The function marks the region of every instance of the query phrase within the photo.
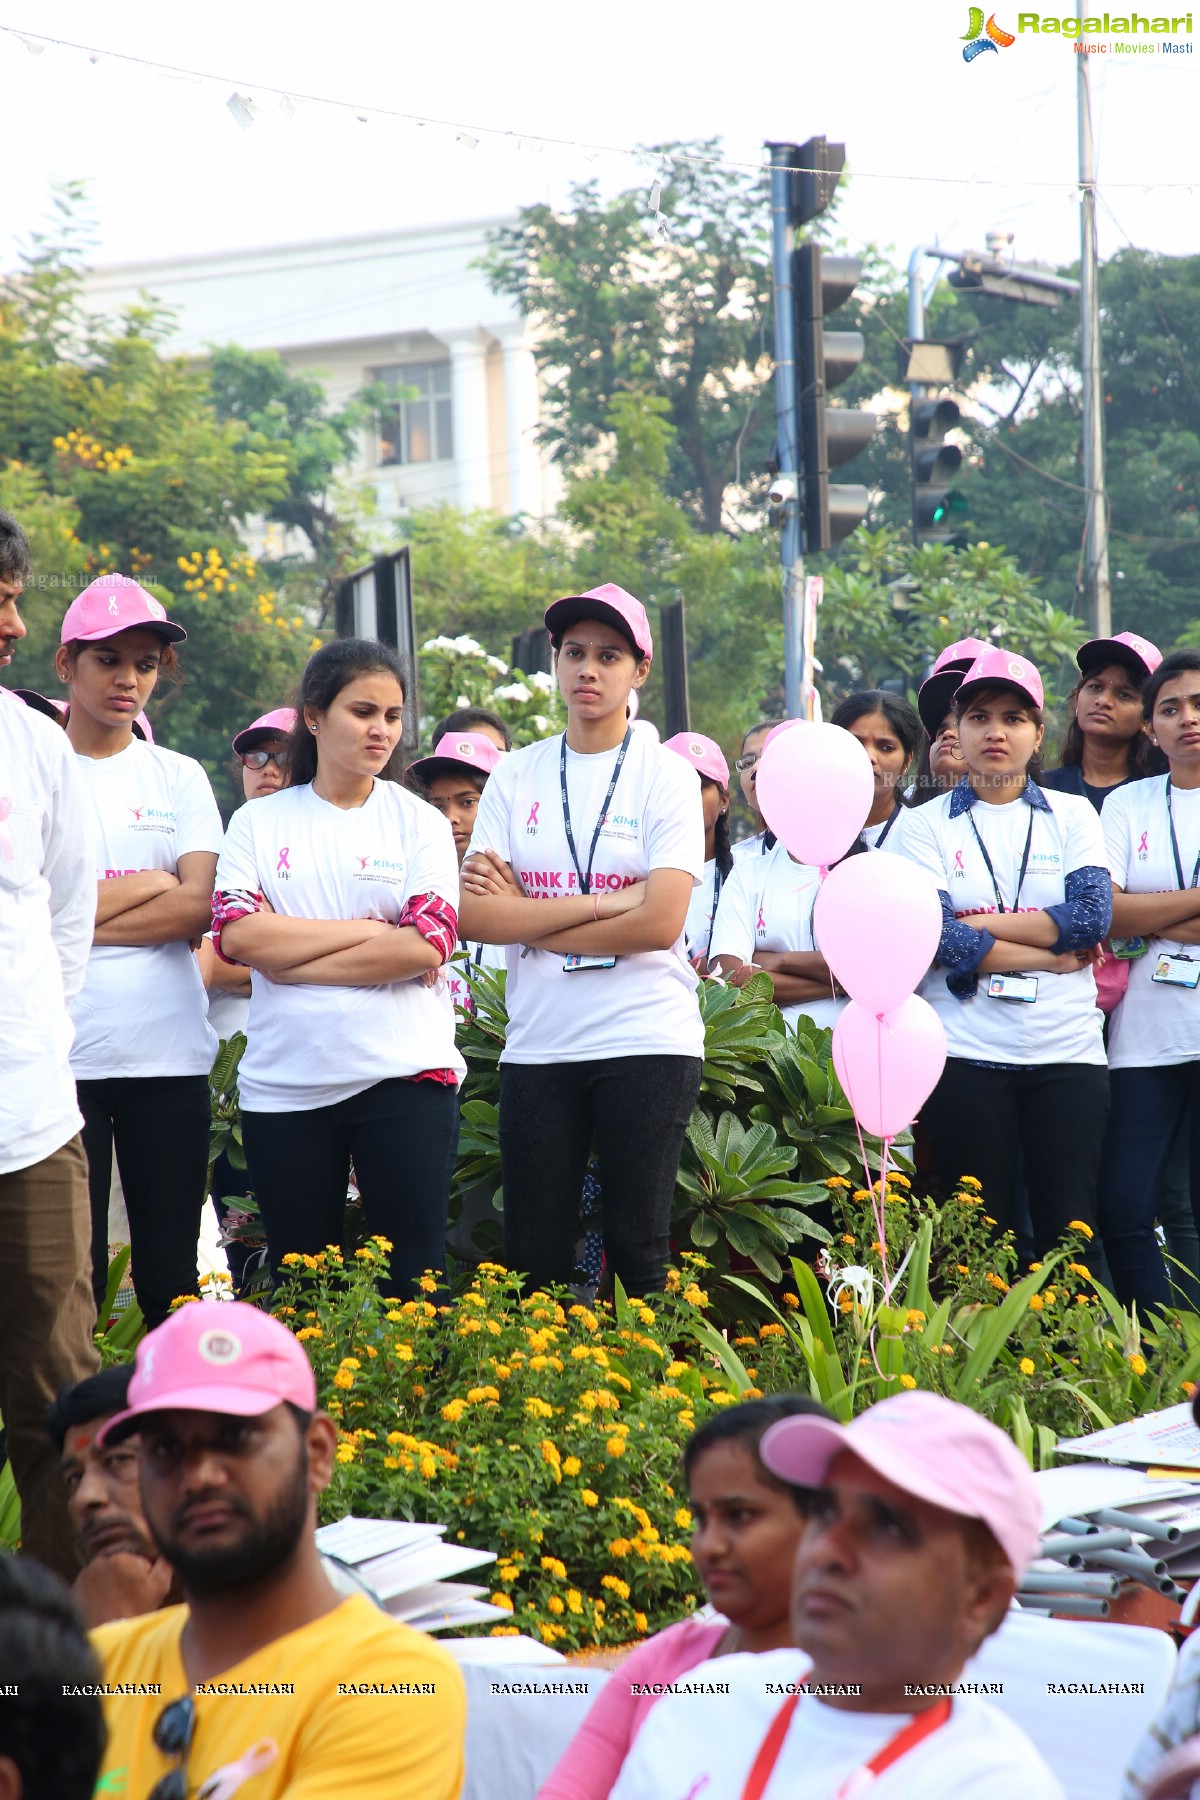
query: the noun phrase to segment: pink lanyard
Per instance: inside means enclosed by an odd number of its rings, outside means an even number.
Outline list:
[[[866,1763],[840,1784],[832,1800],[847,1800],[858,1794],[880,1774],[949,1720],[953,1703],[949,1697],[943,1697],[933,1707],[916,1715],[903,1727]],[[761,1743],[740,1800],[762,1800],[778,1759],[800,1697],[796,1693],[787,1698],[776,1714]]]

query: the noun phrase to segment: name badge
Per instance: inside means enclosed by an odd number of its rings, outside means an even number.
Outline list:
[[[1178,986],[1193,990],[1200,984],[1200,960],[1182,954],[1172,955],[1159,955],[1151,978],[1153,982]]]
[[[1037,1002],[1038,976],[1031,974],[1010,974],[995,974],[989,977],[987,992],[988,997],[1010,1002],[1027,1003]]]
[[[584,970],[607,970],[615,967],[617,960],[616,956],[608,956],[576,954],[566,956],[562,969],[568,973]],[[1200,971],[1200,963],[1196,966]]]

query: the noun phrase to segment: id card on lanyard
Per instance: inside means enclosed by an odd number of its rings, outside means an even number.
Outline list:
[[[874,1756],[844,1779],[832,1794],[829,1800],[853,1800],[865,1793],[878,1776],[949,1721],[953,1700],[944,1696],[934,1706],[912,1717]],[[782,1704],[762,1741],[739,1800],[763,1800],[801,1696],[794,1693]]]
[[[628,725],[625,732],[599,812],[591,841],[586,870],[581,867],[571,822],[567,777],[567,744],[565,731],[560,742],[560,787],[564,830],[568,847],[579,883],[581,893],[590,895],[593,864],[598,843],[631,741],[632,725]],[[563,965],[565,973],[591,969],[612,969],[617,961],[615,956],[591,956],[583,954],[574,954],[567,957]]]

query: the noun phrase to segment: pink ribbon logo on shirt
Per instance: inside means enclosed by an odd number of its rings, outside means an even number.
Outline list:
[[[954,875],[961,877],[965,877],[965,871],[963,863],[963,853],[961,849],[955,852]]]
[[[756,935],[761,934],[765,935],[766,929],[763,908],[760,902],[758,909],[756,925]]]
[[[1148,854],[1148,831],[1143,831],[1139,841],[1137,853],[1139,857],[1144,859]]]
[[[536,800],[532,803],[526,824],[526,830],[538,825],[538,815],[541,802]]]
[[[276,874],[285,871],[290,872],[290,864],[289,859],[290,851],[290,847],[283,847],[279,850],[278,857]]]
[[[13,860],[14,854],[12,839],[6,823],[12,811],[13,803],[11,796],[7,795],[0,795],[0,856],[9,861]]]

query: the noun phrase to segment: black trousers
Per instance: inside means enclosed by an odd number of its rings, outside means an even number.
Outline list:
[[[444,1270],[448,1194],[459,1130],[457,1090],[435,1082],[389,1078],[343,1101],[301,1112],[243,1112],[243,1148],[267,1235],[269,1263],[278,1271],[286,1253],[317,1254],[329,1243],[341,1244],[351,1162],[362,1201],[367,1231],[391,1240],[389,1292],[406,1299],[412,1296],[412,1285],[426,1269]]]
[[[1019,1158],[1023,1163],[1036,1252],[1040,1256],[1050,1249],[1070,1222],[1079,1219],[1096,1231],[1098,1176],[1109,1102],[1109,1079],[1106,1065],[1046,1064],[1007,1070],[987,1068],[952,1057],[920,1116],[929,1138],[940,1188],[947,1193],[962,1174],[980,1180],[986,1212],[997,1220],[997,1230],[1017,1229],[1016,1193]]]
[[[113,1155],[115,1150],[130,1228],[132,1273],[136,1296],[150,1330],[165,1320],[175,1296],[197,1292],[197,1248],[208,1166],[211,1115],[208,1077],[196,1076],[84,1079],[77,1083],[78,1101],[85,1120],[82,1137],[87,1159],[91,1213],[93,1286],[97,1304],[103,1299],[108,1270],[108,1219]]]
[[[594,1141],[603,1195],[603,1235],[608,1268],[632,1295],[662,1290],[665,1281],[672,1201],[684,1135],[698,1096],[702,1069],[701,1059],[667,1055],[630,1056],[589,1062],[501,1065],[499,1133],[502,1165],[506,1259],[511,1268],[527,1273],[530,1287],[570,1280],[574,1268],[583,1178]]]

